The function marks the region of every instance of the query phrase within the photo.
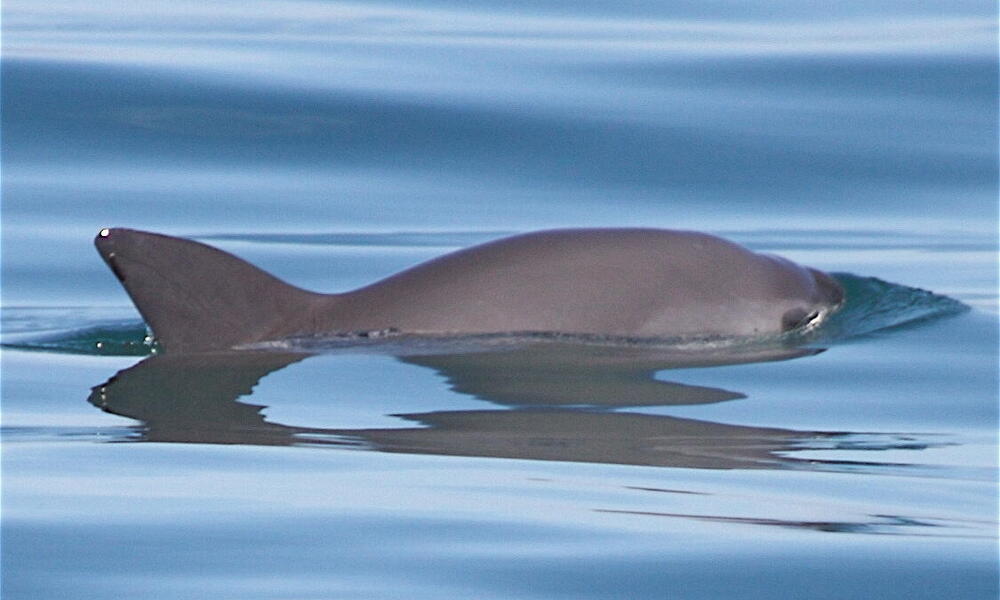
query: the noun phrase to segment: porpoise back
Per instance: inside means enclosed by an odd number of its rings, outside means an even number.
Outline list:
[[[169,352],[209,351],[296,335],[328,334],[393,329],[412,334],[452,334],[546,332],[658,338],[769,335],[811,325],[842,304],[844,291],[829,275],[775,256],[759,254],[731,242],[704,233],[655,229],[573,229],[542,231],[510,237],[444,255],[357,290],[335,294],[314,293],[290,285],[225,252],[194,241],[127,229],[104,229],[94,240],[99,252],[118,277],[162,347]]]

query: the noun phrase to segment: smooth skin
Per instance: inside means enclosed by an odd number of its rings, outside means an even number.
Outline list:
[[[98,251],[118,277],[164,349],[170,352],[200,352],[298,335],[329,334],[390,329],[412,334],[447,335],[485,333],[549,332],[657,338],[771,335],[816,324],[843,302],[843,290],[831,276],[776,256],[756,253],[721,238],[698,232],[655,229],[572,229],[541,231],[510,237],[444,255],[357,290],[334,294],[315,293],[291,286],[228,253],[194,241],[127,229],[104,229],[95,240]]]

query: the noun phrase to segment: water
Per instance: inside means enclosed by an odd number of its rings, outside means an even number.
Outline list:
[[[980,2],[721,2],[533,3],[137,2],[70,2],[3,3],[3,381],[2,591],[5,598],[94,597],[215,598],[689,598],[742,597],[995,598],[997,594],[997,8]],[[151,352],[141,320],[90,244],[99,228],[118,225],[189,236],[229,250],[301,287],[324,291],[349,290],[446,251],[513,233],[555,226],[654,226],[708,231],[837,274],[852,292],[849,304],[797,357],[729,365],[650,354],[650,348],[552,340],[295,340],[270,350],[194,359]]]

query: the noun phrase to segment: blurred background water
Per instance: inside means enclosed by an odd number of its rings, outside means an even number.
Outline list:
[[[140,596],[160,598],[629,597],[997,597],[997,17],[995,4],[983,2],[509,2],[490,4],[438,2],[11,2],[2,7],[2,289],[4,342],[61,339],[52,349],[3,348],[3,595],[12,598]],[[90,391],[139,359],[122,349],[141,329],[137,314],[90,244],[98,228],[116,225],[193,237],[232,251],[297,285],[321,291],[348,290],[449,250],[520,231],[559,226],[649,226],[709,231],[819,268],[880,278],[950,296],[973,308],[963,314],[840,340],[822,354],[784,362],[660,371],[656,378],[708,396],[669,405],[578,410],[526,409],[481,381],[501,379],[509,366],[469,366],[469,356],[418,360],[375,351],[328,353],[296,362],[212,367],[147,362],[121,376],[104,401]],[[117,390],[138,386],[141,407]],[[542,374],[558,389],[567,373]],[[108,353],[95,344],[118,340]]]

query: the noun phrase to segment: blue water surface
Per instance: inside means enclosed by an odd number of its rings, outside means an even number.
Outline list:
[[[5,598],[719,598],[996,598],[998,370],[997,8],[982,1],[539,2],[467,3],[436,1],[10,2],[2,7],[2,593]],[[350,290],[445,252],[522,231],[565,226],[640,226],[702,230],[839,275],[855,291],[839,321],[800,358],[723,366],[672,365],[637,379],[595,369],[586,349],[542,346],[496,354],[468,344],[417,352],[398,343],[326,344],[313,356],[282,353],[297,346],[196,361],[151,353],[140,316],[90,243],[98,229],[123,226],[195,238],[239,255],[298,286],[328,292]]]

